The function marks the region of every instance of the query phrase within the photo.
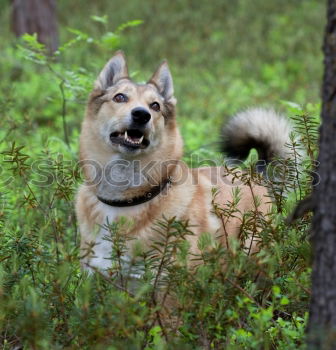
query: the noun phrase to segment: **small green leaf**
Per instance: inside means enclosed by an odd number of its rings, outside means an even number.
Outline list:
[[[92,20],[100,23],[107,24],[108,20],[108,16],[107,15],[101,16],[92,15],[91,18]]]
[[[288,298],[284,296],[285,297],[282,297],[280,301],[280,305],[288,305],[289,303],[289,299]]]

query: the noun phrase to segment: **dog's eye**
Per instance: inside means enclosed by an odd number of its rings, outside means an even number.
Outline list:
[[[119,103],[123,103],[128,101],[128,100],[127,96],[121,93],[118,94],[113,97],[113,101]]]
[[[159,103],[155,102],[154,102],[150,104],[150,108],[154,110],[155,111],[160,111],[160,107]]]

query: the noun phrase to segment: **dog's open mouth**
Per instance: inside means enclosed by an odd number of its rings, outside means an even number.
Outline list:
[[[110,139],[112,143],[121,145],[131,149],[142,149],[147,148],[150,142],[145,136],[144,132],[138,129],[129,129],[122,132],[114,132],[110,134]]]

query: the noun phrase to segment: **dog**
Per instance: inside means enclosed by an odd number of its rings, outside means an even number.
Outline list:
[[[107,63],[98,76],[88,100],[87,109],[80,136],[80,160],[83,165],[85,183],[80,186],[76,200],[76,210],[81,236],[82,266],[89,270],[108,271],[111,266],[111,254],[113,242],[106,239],[109,224],[117,222],[124,216],[133,222],[126,234],[133,239],[127,240],[127,255],[126,260],[130,261],[134,242],[140,243],[143,249],[148,249],[156,234],[153,225],[164,218],[188,221],[194,234],[186,237],[191,255],[200,253],[198,242],[200,235],[205,232],[211,234],[225,246],[232,239],[240,239],[243,213],[253,210],[266,214],[271,210],[271,204],[266,187],[253,183],[248,184],[240,182],[224,167],[204,167],[195,169],[189,168],[182,160],[183,143],[177,124],[178,119],[175,113],[176,100],[174,96],[173,80],[167,62],[161,64],[147,83],[135,83],[130,79],[125,57],[122,52],[117,52]],[[291,125],[286,119],[272,110],[250,109],[236,115],[228,123],[223,132],[223,150],[229,158],[245,159],[252,148],[257,149],[260,158],[267,163],[276,157],[288,158],[288,151],[285,146],[289,139]],[[233,202],[235,189],[239,189],[238,211],[223,224],[223,220],[214,212],[214,202],[220,207],[224,207]],[[249,236],[241,244],[251,255],[258,250],[258,238]]]

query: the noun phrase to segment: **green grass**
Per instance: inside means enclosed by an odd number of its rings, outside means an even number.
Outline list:
[[[103,1],[95,2],[58,0],[61,45],[66,45],[57,59],[46,61],[32,37],[16,40],[9,31],[9,1],[0,0],[1,11],[0,74],[0,149],[2,156],[0,199],[0,343],[3,349],[11,349],[20,344],[26,349],[157,349],[298,349],[303,346],[309,298],[310,278],[309,214],[292,226],[286,226],[284,219],[300,197],[297,185],[288,199],[283,197],[279,183],[272,189],[276,199],[273,214],[261,221],[263,249],[259,255],[261,263],[250,261],[238,247],[230,252],[214,244],[205,234],[200,241],[204,255],[198,257],[203,264],[197,271],[189,272],[185,264],[187,250],[182,243],[177,247],[178,255],[171,258],[177,262],[172,268],[166,267],[169,283],[181,305],[176,315],[181,321],[178,331],[155,325],[156,307],[153,303],[153,286],[150,282],[157,272],[157,261],[151,256],[145,257],[149,267],[139,289],[132,296],[115,287],[118,270],[107,280],[101,275],[88,276],[80,270],[78,255],[79,237],[73,204],[76,189],[81,181],[80,172],[77,168],[79,131],[84,112],[87,95],[98,72],[114,51],[121,48],[126,52],[131,72],[135,79],[141,81],[148,79],[162,58],[168,59],[173,74],[178,105],[178,119],[185,142],[186,162],[195,153],[202,159],[221,157],[217,151],[217,143],[221,125],[235,112],[248,106],[273,106],[296,120],[297,130],[305,147],[311,142],[316,154],[315,123],[307,135],[302,128],[304,116],[308,115],[308,123],[318,121],[322,62],[321,50],[325,7],[321,1],[284,0],[267,2],[260,0],[198,2],[183,0],[175,1]],[[189,233],[184,223],[162,222],[159,230],[163,236]],[[309,191],[309,182],[303,175],[301,183],[301,197]],[[224,274],[218,262],[228,260],[229,269]],[[245,232],[250,232],[253,216],[247,216]],[[66,145],[62,116],[65,120],[70,143]],[[122,30],[121,25],[133,20],[143,20],[142,25],[134,22]],[[112,237],[123,230],[123,226],[111,228]],[[302,107],[296,107],[282,101],[292,101]]]

